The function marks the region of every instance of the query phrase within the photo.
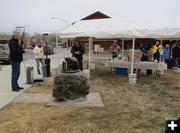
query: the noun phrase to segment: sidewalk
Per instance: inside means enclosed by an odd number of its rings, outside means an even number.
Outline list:
[[[34,78],[39,78],[43,76],[41,74],[40,77],[37,73],[36,68],[36,63],[34,59],[33,60],[23,61],[21,64],[21,72],[19,80],[19,85],[25,89],[18,92],[13,92],[11,89],[11,74],[12,68],[11,70],[11,65],[2,66],[2,70],[0,72],[0,109],[9,103],[15,98],[18,96],[31,86],[26,84],[26,67],[33,67],[34,69]],[[51,69],[54,69],[58,67],[62,62],[64,58],[64,57],[71,56],[71,55],[72,54],[68,53],[62,49],[61,49],[59,54],[57,57],[57,54],[49,56],[49,57],[51,60]]]

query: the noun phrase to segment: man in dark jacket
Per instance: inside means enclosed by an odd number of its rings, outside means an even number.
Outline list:
[[[80,45],[79,41],[76,40],[74,45],[71,50],[72,55],[74,58],[75,56],[79,63],[79,68],[82,72],[83,70],[83,66],[82,59],[83,61],[84,48]]]
[[[19,44],[20,37],[20,33],[16,32],[14,32],[13,38],[9,41],[10,55],[10,59],[12,68],[12,72],[11,83],[12,91],[18,91],[25,88],[20,87],[19,88],[18,81],[20,74],[20,64],[23,59],[23,55],[24,51],[22,48]]]
[[[175,69],[178,68],[179,64],[178,61],[180,57],[180,49],[178,45],[179,44],[174,44],[172,52],[172,57],[174,60],[174,65]]]

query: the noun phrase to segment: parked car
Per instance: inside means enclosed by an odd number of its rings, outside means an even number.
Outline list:
[[[2,61],[6,63],[9,63],[10,61],[10,57],[9,59],[10,53],[9,46],[6,44],[0,44],[0,61]]]
[[[47,46],[47,52],[46,50],[46,46],[43,46],[44,54],[45,55],[50,55],[54,54],[54,48],[52,46],[48,45]]]
[[[26,46],[26,49],[30,49],[33,50],[35,48],[32,46]]]
[[[53,55],[54,53],[54,47],[50,46],[50,48],[52,52]]]

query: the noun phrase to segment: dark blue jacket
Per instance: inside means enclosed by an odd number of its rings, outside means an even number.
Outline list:
[[[77,60],[83,60],[84,49],[81,45],[78,47],[75,45],[74,44],[71,50],[72,56],[77,58]],[[76,51],[80,51],[81,54],[75,54],[75,52],[78,52]]]

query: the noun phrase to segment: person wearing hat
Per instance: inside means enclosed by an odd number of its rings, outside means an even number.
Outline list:
[[[20,39],[20,33],[16,32],[15,31],[12,38],[9,42],[10,56],[10,60],[12,68],[12,72],[11,83],[12,91],[18,91],[24,89],[24,88],[19,86],[18,81],[20,74],[20,65],[23,59],[23,53],[25,53],[25,51],[23,49],[23,44],[21,47],[19,43]]]
[[[40,72],[39,65],[40,67],[40,63],[44,66],[45,65],[44,60],[44,53],[42,45],[40,40],[39,40],[37,45],[35,46],[34,51],[35,57],[37,68],[37,69],[38,74],[42,74]]]
[[[156,61],[156,59],[159,63],[161,50],[161,44],[160,46],[159,41],[157,41],[155,45],[153,47],[154,57],[154,61]]]
[[[171,53],[171,51],[169,45],[167,44],[163,52],[163,56],[165,61],[166,64],[167,62],[167,60],[170,59]]]
[[[112,54],[112,58],[114,58],[112,59],[117,58],[118,54],[119,54],[121,49],[120,48],[117,44],[117,41],[115,39],[111,47],[110,46],[110,51]]]

